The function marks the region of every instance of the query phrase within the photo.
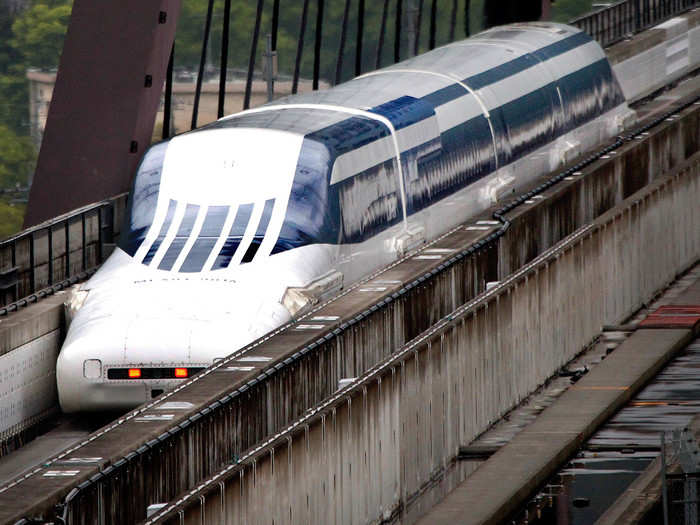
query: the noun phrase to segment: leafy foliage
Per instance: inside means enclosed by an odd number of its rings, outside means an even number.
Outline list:
[[[25,205],[7,202],[4,200],[0,200],[0,239],[4,239],[16,233],[22,229],[23,219],[25,212]]]
[[[3,188],[24,184],[33,167],[34,161],[34,148],[32,142],[28,137],[18,136],[8,127],[0,124],[0,179]]]
[[[64,37],[70,17],[72,6],[72,0],[43,0],[34,2],[31,6],[18,17],[12,26],[13,37],[12,46],[22,54],[25,66],[43,69],[56,68],[62,50]]]
[[[552,8],[552,20],[565,23],[574,19],[591,11],[592,9],[593,0],[556,0]]]

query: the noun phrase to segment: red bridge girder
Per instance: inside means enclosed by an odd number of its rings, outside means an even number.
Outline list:
[[[92,0],[75,0],[54,89],[24,223],[26,228],[84,205],[127,191],[133,174],[144,151],[150,142],[161,95],[181,4],[181,0],[110,0],[99,2]]]

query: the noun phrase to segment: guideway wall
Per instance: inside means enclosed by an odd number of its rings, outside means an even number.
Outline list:
[[[599,332],[603,324],[619,321],[700,257],[700,153],[672,174],[656,181],[549,250],[495,288],[463,306],[360,377],[355,384],[332,397],[284,431],[257,446],[152,520],[162,523],[274,523],[412,523],[469,473],[457,459],[459,447],[471,441],[488,426],[492,417],[532,390],[533,383],[544,379],[564,361],[570,359]]]
[[[392,282],[367,293],[354,288],[313,315],[339,315],[340,320],[328,323],[322,332],[284,331],[243,352],[270,357],[264,366],[248,362],[250,371],[229,371],[224,364],[164,399],[141,408],[47,465],[38,468],[26,479],[0,492],[0,523],[25,516],[52,516],[56,503],[64,501],[68,522],[123,522],[143,520],[148,505],[172,499],[222,468],[335,392],[339,379],[359,376],[484,290],[486,282],[501,280],[553,244],[625,198],[669,168],[682,164],[698,150],[700,127],[698,121],[699,106],[691,106],[658,127],[585,168],[585,175],[576,174],[544,192],[543,199],[524,204],[507,215],[513,226],[494,245],[480,243],[498,229],[500,225],[458,228],[432,246],[457,253],[476,242],[483,247],[452,261],[410,257],[377,277]],[[468,399],[476,405],[476,415],[461,422],[460,444],[467,443],[533,390],[592,338],[601,326],[597,315],[603,312],[608,323],[633,309],[674,276],[686,258],[685,251],[672,261],[664,259],[663,274],[645,273],[643,287],[625,285],[625,300],[610,306],[589,304],[588,322],[572,322],[565,310],[547,306],[548,296],[531,296],[518,305],[518,314],[496,331],[483,325],[479,337],[496,348],[504,334],[520,334],[511,342],[521,361],[511,365],[507,374],[501,368],[510,357],[496,352],[475,362],[475,382],[466,384]],[[156,417],[164,414],[157,405],[173,401],[187,402],[191,408],[179,410],[168,420]],[[539,311],[547,313],[546,322],[533,333],[528,330]],[[56,468],[74,472],[70,477],[44,477]],[[546,334],[562,342],[563,346],[547,346]],[[569,276],[557,274],[553,284],[562,285]],[[620,273],[624,260],[611,268]],[[401,498],[401,509],[413,500]],[[577,335],[570,339],[562,327]],[[546,359],[532,352],[548,352]],[[410,484],[404,494],[414,494]],[[38,497],[26,499],[28,491]],[[673,253],[664,249],[663,258]],[[579,259],[582,268],[588,260]]]

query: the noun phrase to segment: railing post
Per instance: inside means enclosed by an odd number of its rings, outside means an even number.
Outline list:
[[[70,266],[70,220],[66,218],[64,231],[65,235],[65,273],[64,278],[66,279],[70,278],[71,273]]]
[[[358,5],[356,44],[355,69],[355,76],[359,76],[362,71],[363,45],[364,35],[365,1],[366,0],[359,0]]]
[[[53,227],[49,226],[47,230],[48,248],[48,285],[53,284]]]
[[[380,27],[377,44],[376,54],[375,59],[375,68],[379,69],[381,65],[381,61],[384,41],[385,37],[386,27],[388,15],[389,4],[389,0],[384,0],[381,18]]]
[[[97,214],[98,220],[98,244],[97,251],[98,249],[97,258],[97,264],[101,264],[103,261],[103,230],[102,226],[103,224],[103,218],[102,216],[104,208],[100,207]]]
[[[667,490],[666,467],[666,460],[665,453],[666,455],[665,444],[665,432],[661,431],[661,441],[660,445],[661,451],[661,471],[662,493],[662,509],[664,525],[668,525],[668,497]]]
[[[209,0],[207,10],[202,47],[195,91],[191,123],[191,129],[195,129],[197,125],[198,112],[205,67],[207,49],[211,27],[214,0]]]
[[[298,84],[300,73],[300,67],[303,51],[305,34],[307,21],[309,0],[304,0],[302,10],[299,34],[296,53],[292,85],[292,89],[291,90],[292,94],[296,94],[298,90]]]
[[[225,0],[223,18],[223,23],[220,58],[220,66],[219,87],[218,100],[217,117],[219,118],[224,117],[227,74],[229,39],[229,28],[230,22],[231,0]]]
[[[172,117],[171,113],[172,109],[173,74],[174,62],[174,52],[175,44],[173,43],[167,68],[166,75],[166,80],[164,100],[164,108],[162,130],[162,139],[164,140],[170,137],[171,133],[171,123]]]
[[[29,240],[30,244],[29,248],[30,268],[30,288],[27,296],[35,291],[35,260],[34,237],[34,231],[32,231],[29,236]]]
[[[403,17],[402,8],[402,0],[397,0],[396,5],[395,31],[394,48],[394,63],[399,62],[401,58],[400,56],[401,44],[402,22],[402,15]]]
[[[82,212],[81,215],[82,237],[82,271],[86,271],[87,267],[87,258],[86,235],[86,225],[85,212]]]
[[[317,0],[316,25],[315,31],[314,54],[313,71],[312,90],[316,91],[319,87],[320,65],[322,41],[324,6],[325,0]]]

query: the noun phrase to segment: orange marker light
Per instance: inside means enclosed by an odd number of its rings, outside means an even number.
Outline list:
[[[188,376],[188,369],[186,368],[175,368],[175,377],[178,378],[187,378]]]
[[[132,368],[128,369],[128,377],[131,378],[140,378],[141,376],[141,369],[139,368]]]

